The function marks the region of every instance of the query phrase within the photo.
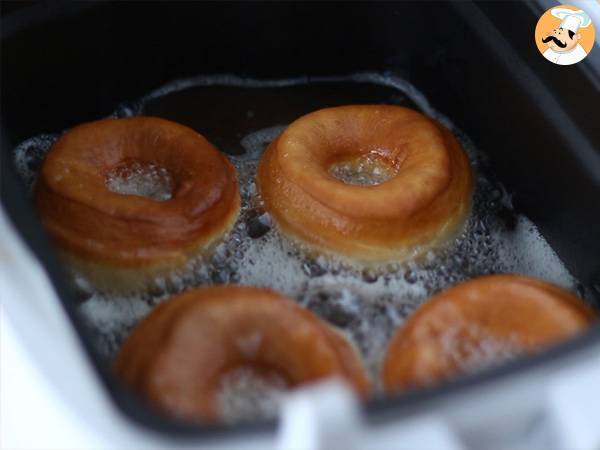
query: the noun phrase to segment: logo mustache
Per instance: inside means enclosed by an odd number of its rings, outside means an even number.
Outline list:
[[[553,41],[557,46],[561,48],[565,48],[567,44],[562,42],[557,38],[554,36],[549,36],[547,37],[542,39],[542,42],[545,43],[550,42],[548,41]]]

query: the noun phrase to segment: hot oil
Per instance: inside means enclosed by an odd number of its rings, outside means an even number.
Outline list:
[[[396,175],[397,170],[389,164],[379,159],[367,154],[359,157],[337,163],[333,165],[329,168],[329,174],[346,184],[364,186],[373,186],[381,184],[387,181]]]
[[[166,201],[171,199],[174,185],[172,178],[167,169],[152,162],[143,162],[134,161],[129,163],[121,165],[112,170],[107,174],[105,182],[108,190],[112,192],[124,195],[132,195],[144,197],[158,201]]]
[[[445,117],[433,109],[415,88],[403,80],[372,74],[361,74],[339,79],[299,79],[262,82],[231,77],[203,77],[173,82],[137,101],[119,106],[113,116],[154,115],[177,121],[196,129],[227,154],[237,169],[242,201],[241,213],[232,230],[210,256],[193,258],[185,268],[165,278],[158,279],[149,291],[125,297],[118,297],[97,292],[80,277],[75,275],[82,294],[81,312],[95,332],[98,348],[106,356],[108,365],[133,326],[168,296],[197,286],[232,283],[271,287],[285,294],[314,312],[347,335],[361,354],[376,390],[379,386],[377,374],[390,335],[427,298],[445,288],[481,275],[496,273],[516,273],[543,278],[569,289],[584,292],[530,220],[514,211],[510,198],[503,186],[490,175],[484,157],[468,138]],[[325,107],[357,103],[388,103],[416,108],[447,126],[461,142],[471,161],[476,179],[472,214],[462,233],[444,249],[428,253],[422,260],[366,269],[343,260],[311,254],[295,246],[280,234],[263,208],[254,182],[258,160],[267,145],[283,131],[286,125],[303,114]],[[261,404],[251,395],[240,394],[239,402],[226,392],[241,392],[255,382],[242,376],[229,383],[221,397],[226,399],[223,411],[230,422],[252,414],[251,410],[273,414],[272,406]],[[45,135],[27,141],[16,149],[16,162],[23,178],[32,187],[41,159],[57,136]],[[485,343],[468,362],[468,367],[477,368],[512,356],[511,344]],[[277,399],[282,386],[273,382],[271,397]]]
[[[217,396],[217,402],[220,413],[227,423],[243,422],[260,418],[270,418],[276,415],[278,407],[287,389],[287,383],[285,379],[276,373],[264,374],[258,374],[249,368],[239,368],[233,371],[228,372],[222,377]]]

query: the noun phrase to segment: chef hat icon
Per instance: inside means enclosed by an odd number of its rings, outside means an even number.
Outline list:
[[[564,8],[555,8],[551,10],[551,14],[561,20],[560,28],[566,29],[571,31],[575,33],[580,27],[583,28],[588,27],[591,23],[591,18],[583,10],[579,10],[575,11],[570,9]]]

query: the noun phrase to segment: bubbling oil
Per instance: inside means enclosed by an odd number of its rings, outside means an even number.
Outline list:
[[[143,197],[158,201],[166,201],[171,199],[173,190],[174,183],[171,175],[167,169],[152,162],[145,162],[133,161],[117,166],[106,175],[106,186],[109,191],[124,195],[131,195]]]
[[[362,156],[339,162],[332,165],[329,169],[330,175],[346,184],[362,186],[372,186],[381,184],[389,180],[396,174],[396,170],[380,158],[374,157],[368,154]]]
[[[288,388],[285,379],[276,373],[258,373],[250,368],[242,367],[227,373],[222,376],[218,387],[217,398],[218,411],[225,423],[237,423],[251,420],[273,418],[276,414],[280,403]]]
[[[97,347],[109,364],[131,329],[157,305],[172,295],[195,287],[218,284],[239,283],[276,289],[318,315],[348,337],[362,357],[376,393],[381,391],[379,376],[381,363],[391,334],[428,298],[443,289],[478,276],[496,273],[516,273],[543,278],[573,291],[580,285],[571,275],[531,221],[513,210],[510,197],[502,185],[489,173],[484,156],[450,120],[431,107],[425,97],[414,87],[402,79],[371,73],[340,78],[302,79],[271,81],[246,80],[231,76],[200,77],[172,82],[137,101],[118,106],[113,117],[126,117],[148,113],[161,115],[160,103],[172,95],[179,95],[181,99],[196,97],[192,105],[180,105],[200,115],[197,98],[215,86],[226,86],[237,92],[260,89],[260,93],[245,107],[243,123],[249,128],[236,131],[226,142],[233,147],[229,157],[236,168],[242,201],[240,215],[233,228],[211,254],[192,257],[185,267],[155,281],[149,290],[125,297],[98,292],[78,274],[73,274],[80,293],[80,311],[95,334]],[[317,82],[321,93],[324,85],[337,89],[347,104],[364,101],[373,86],[372,102],[412,105],[450,129],[462,144],[474,168],[475,182],[472,213],[462,232],[445,247],[427,253],[421,260],[371,267],[362,267],[342,258],[315,254],[293,244],[280,233],[263,206],[255,184],[256,169],[262,152],[285,128],[280,117],[296,117],[306,112],[305,98],[319,98],[309,95],[312,83]],[[276,382],[257,381],[243,372],[225,383],[221,407],[227,423],[274,414],[284,386]],[[16,149],[16,165],[24,180],[31,188],[35,181],[40,162],[58,135],[44,135],[27,140]],[[473,370],[514,356],[510,346],[487,343],[478,351],[473,351],[465,368]],[[289,111],[269,115],[263,112],[264,104],[261,95],[284,97]],[[127,179],[128,189],[147,192],[148,176]],[[223,137],[197,129],[215,142]],[[293,88],[307,86],[298,99]],[[331,106],[325,101],[312,108]],[[164,111],[164,118],[171,118],[169,111]],[[253,129],[258,120],[263,125]]]

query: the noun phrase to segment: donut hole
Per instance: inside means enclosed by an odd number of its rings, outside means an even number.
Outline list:
[[[345,184],[363,186],[372,186],[384,183],[394,177],[398,171],[397,167],[393,163],[377,154],[371,153],[367,153],[336,161],[329,168],[329,174]]]
[[[217,389],[217,403],[219,412],[223,421],[229,423],[235,423],[246,420],[260,418],[270,418],[275,417],[284,394],[289,390],[290,385],[284,374],[277,370],[253,365],[242,365],[229,370],[221,375]]]
[[[123,162],[109,171],[105,178],[105,183],[108,190],[118,194],[139,196],[162,202],[172,199],[174,188],[174,182],[173,177],[169,170],[155,162],[151,161],[128,160]]]

